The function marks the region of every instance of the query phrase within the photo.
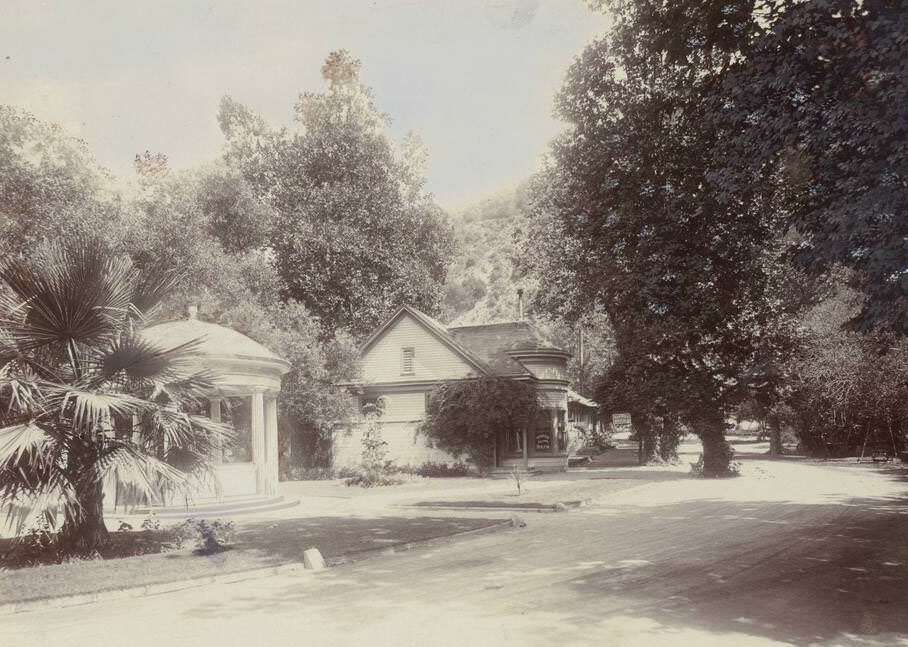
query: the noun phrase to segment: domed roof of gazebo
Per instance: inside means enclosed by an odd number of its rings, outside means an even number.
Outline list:
[[[196,340],[200,342],[188,355],[196,359],[201,368],[207,369],[217,377],[218,386],[228,391],[243,390],[247,388],[263,387],[269,389],[280,389],[280,377],[290,370],[290,364],[268,348],[231,328],[191,318],[158,324],[142,330],[142,337],[163,348],[172,348]]]

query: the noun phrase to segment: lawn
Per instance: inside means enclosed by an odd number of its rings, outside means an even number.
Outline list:
[[[317,547],[330,565],[375,550],[412,542],[429,540],[500,524],[502,520],[446,517],[391,517],[367,518],[314,517],[243,523],[237,526],[236,538],[229,550],[209,555],[198,554],[191,549],[160,553],[167,536],[162,532],[140,532],[114,533],[112,545],[105,553],[106,558],[21,568],[0,560],[0,604],[123,589],[244,571],[302,561],[303,550]],[[1,540],[0,553],[8,550],[10,540]],[[123,557],[131,552],[141,554]]]

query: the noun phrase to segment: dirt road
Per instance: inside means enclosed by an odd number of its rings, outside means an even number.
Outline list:
[[[720,481],[696,481],[681,474],[621,493],[590,508],[567,513],[525,515],[527,527],[331,569],[312,576],[288,575],[252,582],[206,587],[154,597],[0,617],[0,645],[46,646],[199,645],[352,645],[386,646],[478,645],[723,645],[908,645],[908,512],[904,471],[777,461],[746,460],[744,478]]]

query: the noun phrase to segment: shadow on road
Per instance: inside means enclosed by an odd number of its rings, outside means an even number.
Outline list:
[[[555,516],[526,529],[447,547],[381,558],[328,571],[311,583],[286,585],[223,602],[203,602],[182,611],[193,618],[227,619],[242,614],[299,614],[300,622],[313,622],[350,637],[350,645],[370,632],[407,630],[431,640],[444,636],[462,644],[473,639],[516,640],[532,634],[532,644],[653,644],[646,636],[660,644],[741,644],[745,644],[889,645],[908,632],[908,509],[905,496],[879,496],[806,503],[705,499],[627,510],[625,514],[573,513]]]

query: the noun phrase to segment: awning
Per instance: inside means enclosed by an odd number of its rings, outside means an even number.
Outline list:
[[[599,407],[598,403],[570,389],[567,390],[567,398],[569,403],[573,402],[589,408],[598,409]]]

